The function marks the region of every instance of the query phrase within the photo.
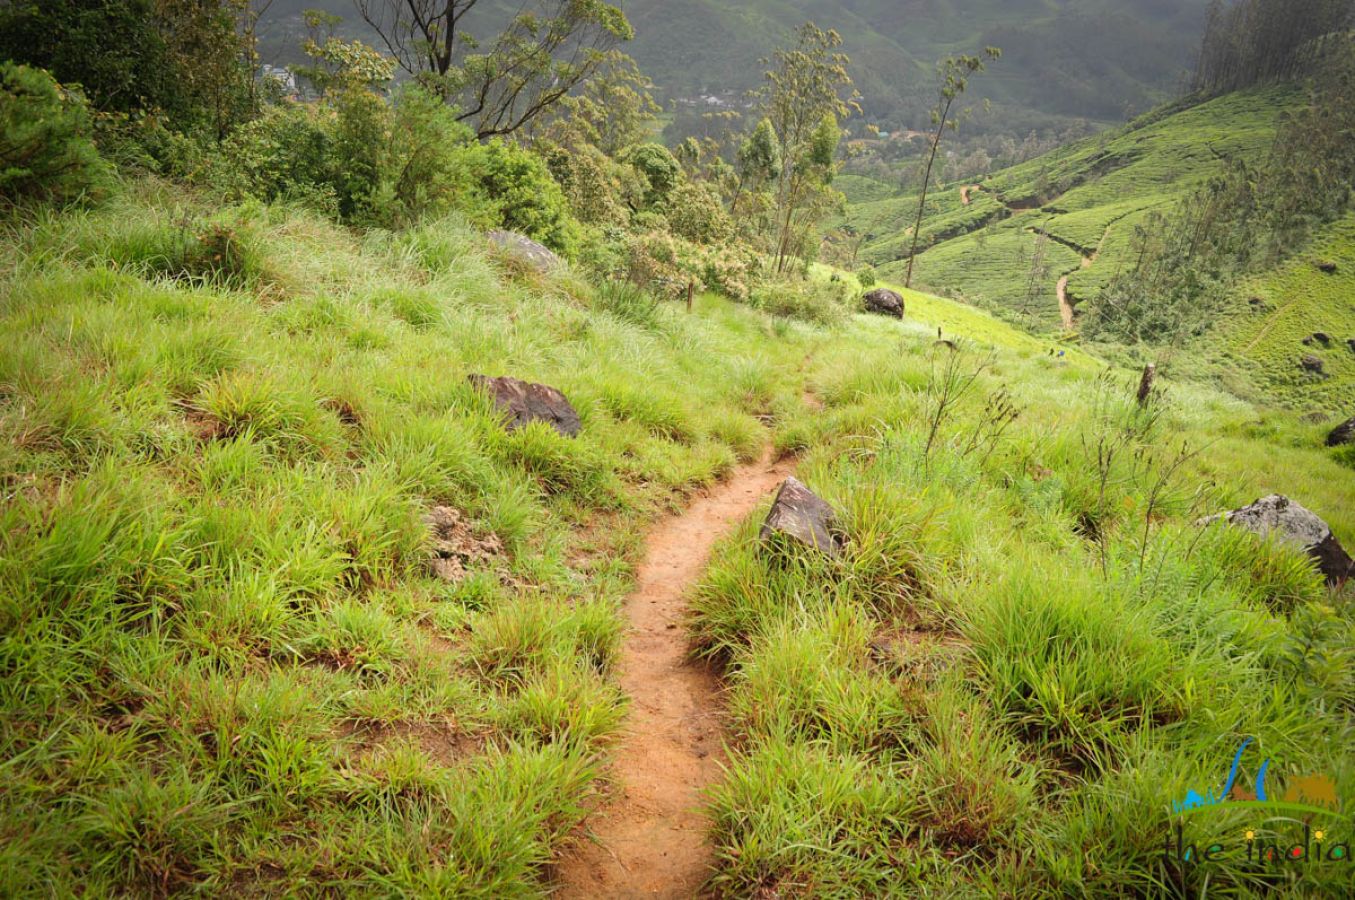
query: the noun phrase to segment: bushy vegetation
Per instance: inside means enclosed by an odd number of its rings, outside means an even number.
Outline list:
[[[1328,587],[1301,551],[1198,519],[1278,490],[1302,501],[1355,547],[1355,488],[1348,451],[1324,447],[1325,425],[1174,379],[1135,402],[1128,375],[1078,348],[1014,329],[970,305],[906,290],[907,322],[858,315],[860,288],[887,284],[915,243],[920,280],[997,309],[1036,301],[1039,280],[1135,253],[1172,276],[1244,277],[1266,315],[1216,317],[1225,357],[1293,338],[1313,309],[1268,303],[1324,278],[1310,305],[1327,308],[1352,279],[1344,79],[1318,89],[1282,128],[1339,123],[1325,145],[1274,153],[1258,179],[1242,170],[1272,145],[1274,109],[1300,95],[1285,85],[1161,116],[913,205],[852,184],[875,218],[834,223],[857,276],[815,263],[820,221],[838,207],[841,123],[855,107],[841,35],[807,24],[776,54],[743,133],[658,145],[652,86],[614,46],[631,35],[619,6],[565,2],[510,18],[493,40],[450,42],[474,0],[432,2],[434,26],[394,2],[359,3],[395,58],[338,35],[333,18],[309,13],[304,97],[256,77],[258,7],[245,3],[113,0],[0,9],[0,47],[20,61],[0,67],[0,217],[0,893],[20,895],[287,895],[534,896],[550,892],[551,866],[609,794],[608,761],[628,716],[617,664],[628,626],[623,606],[649,523],[744,464],[798,454],[800,475],[838,510],[843,552],[829,557],[758,539],[752,519],[722,546],[695,596],[690,638],[727,677],[729,765],[708,796],[716,865],[708,886],[719,895],[1136,895],[1339,891],[1343,868],[1189,864],[1164,854],[1171,802],[1210,780],[1244,737],[1273,760],[1276,782],[1319,771],[1350,794],[1355,620],[1347,586]],[[576,438],[537,422],[513,428],[468,376],[510,375],[562,390],[581,420]],[[1314,333],[1332,378],[1307,396],[1335,406],[1355,364]],[[1244,808],[1185,823],[1187,844],[1253,826]],[[1278,232],[1246,249],[1280,268],[1250,267],[1233,252],[1265,205]],[[1187,263],[1204,245],[1233,268],[1196,272]],[[525,250],[486,229],[518,231],[562,257]],[[1262,838],[1282,840],[1289,822],[1264,821]],[[1320,260],[1290,252],[1313,232]],[[925,220],[914,235],[899,221],[920,206]],[[1170,253],[1127,239],[1137,225]]]
[[[626,287],[594,289],[574,279],[509,281],[487,258],[481,237],[454,216],[397,233],[358,238],[315,213],[248,203],[205,216],[192,194],[146,182],[100,208],[12,223],[4,244],[0,418],[3,480],[0,739],[5,777],[0,882],[11,892],[291,892],[322,884],[348,891],[500,896],[534,892],[542,867],[586,809],[625,708],[610,674],[622,628],[617,612],[643,521],[761,451],[768,429],[753,415],[799,409],[798,386],[775,375],[803,357],[810,335],[769,342],[761,315],[706,298],[702,317],[686,317]],[[535,377],[563,388],[587,424],[577,441],[538,426],[509,435],[465,378],[470,371]],[[436,505],[458,509],[473,532],[503,548],[452,584],[432,576],[425,514]]]
[[[771,891],[787,895],[1179,895],[1341,891],[1347,877],[1340,866],[1256,866],[1241,859],[1243,825],[1271,840],[1293,843],[1291,823],[1253,821],[1244,809],[1185,819],[1185,844],[1229,840],[1230,859],[1206,866],[1172,859],[1162,851],[1174,827],[1169,811],[1192,785],[1213,783],[1245,736],[1256,736],[1272,766],[1273,785],[1315,770],[1333,774],[1341,793],[1351,790],[1346,749],[1353,684],[1334,659],[1349,660],[1352,622],[1347,601],[1332,609],[1327,590],[1306,556],[1228,529],[1198,529],[1197,513],[1251,500],[1254,492],[1225,478],[1208,487],[1199,476],[1240,458],[1238,406],[1171,389],[1157,414],[1137,409],[1130,381],[1002,351],[994,370],[973,350],[938,349],[920,327],[847,368],[825,359],[813,368],[811,383],[828,407],[813,425],[800,475],[837,508],[846,545],[840,558],[758,542],[751,522],[719,551],[695,602],[694,634],[699,650],[728,666],[734,750],[728,777],[711,793],[712,836],[721,862],[711,884],[732,897]],[[1258,482],[1325,499],[1327,514],[1349,521],[1351,482],[1309,442],[1305,460],[1270,461]],[[943,416],[938,403],[950,364],[978,380]],[[1019,413],[1009,428],[991,428],[994,398],[1005,392]],[[1180,441],[1199,442],[1219,441],[1172,476]],[[1131,439],[1101,472],[1106,438]]]
[[[305,13],[307,65],[293,67],[293,85],[258,73],[259,10],[249,4],[153,4],[121,0],[98,12],[63,7],[49,16],[25,4],[2,14],[14,37],[46,24],[69,44],[107,55],[107,68],[95,67],[47,38],[13,42],[11,53],[86,82],[97,111],[97,137],[105,155],[129,173],[154,172],[236,202],[244,198],[306,206],[354,228],[402,229],[456,211],[480,228],[503,228],[536,240],[600,279],[626,278],[658,296],[681,297],[711,287],[743,301],[772,270],[783,280],[803,271],[816,252],[815,225],[839,198],[828,186],[838,166],[838,119],[850,112],[845,58],[831,53],[841,38],[807,24],[799,34],[800,50],[782,55],[759,107],[768,115],[744,142],[777,156],[737,154],[718,141],[689,142],[674,152],[652,140],[658,108],[648,92],[653,86],[615,45],[633,35],[625,16],[611,4],[556,4],[552,18],[518,15],[484,51],[463,58],[414,51],[422,28],[450,29],[468,40],[459,18],[475,4],[455,0],[429,5],[426,19],[384,0],[359,5],[392,56],[338,34],[339,18],[317,10]],[[49,97],[23,101],[61,133],[45,136],[54,155],[89,151],[78,101],[67,98],[60,116]],[[145,33],[146,45],[136,51],[110,45],[126,32]],[[816,70],[832,75],[812,97],[806,91]],[[391,82],[398,66],[417,77],[396,87]],[[70,164],[68,187],[81,181],[80,167]]]
[[[70,200],[100,187],[107,178],[106,168],[92,140],[92,124],[83,95],[62,88],[46,72],[6,62],[0,64],[0,193],[10,198],[36,198],[56,200]]]

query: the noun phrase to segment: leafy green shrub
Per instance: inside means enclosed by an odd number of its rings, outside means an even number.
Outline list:
[[[394,204],[387,217],[403,225],[426,217],[444,215],[456,206],[467,207],[473,190],[469,177],[471,173],[459,164],[458,149],[474,147],[471,129],[456,119],[456,112],[438,97],[424,90],[410,86],[400,91],[394,100],[389,151],[384,178],[389,194],[388,203]]]
[[[62,89],[50,75],[42,70],[6,62],[0,65],[0,195],[68,200],[97,187],[105,177],[105,167],[90,137],[91,121],[85,101],[81,95]]]
[[[347,219],[379,218],[374,209],[384,201],[389,201],[389,190],[382,192],[383,178],[389,170],[387,135],[393,114],[391,108],[382,97],[367,89],[352,87],[340,92],[333,101],[335,114],[333,183],[337,196],[340,215]]]
[[[241,189],[266,201],[283,200],[299,201],[332,215],[338,215],[338,198],[333,176],[335,157],[332,111],[315,105],[285,103],[267,107],[259,117],[238,129],[227,144],[226,155],[232,160]]]
[[[702,277],[708,288],[718,290],[733,299],[742,301],[748,299],[761,264],[759,257],[745,245],[729,242],[704,248],[702,252]]]
[[[707,244],[726,239],[733,232],[733,223],[716,190],[709,184],[702,182],[685,182],[672,191],[666,203],[667,217],[672,229],[677,235],[696,243]]]
[[[225,154],[234,172],[226,178],[229,187],[262,199],[298,201],[344,220],[385,227],[403,226],[457,209],[481,227],[506,226],[564,251],[570,248],[573,227],[561,191],[538,158],[513,145],[475,145],[470,131],[441,100],[416,86],[406,87],[390,102],[364,87],[349,86],[320,104],[283,103],[271,106],[231,137]]]
[[[877,283],[877,275],[874,267],[868,264],[862,267],[857,273],[857,278],[860,285],[863,289],[868,290],[874,287]]]
[[[829,325],[838,323],[844,318],[847,302],[847,293],[844,285],[837,283],[786,279],[767,282],[756,287],[751,293],[749,300],[750,305],[771,315],[800,320],[814,324]]]
[[[498,224],[538,241],[558,252],[571,256],[577,241],[576,227],[569,216],[564,194],[540,157],[515,144],[497,140],[483,146],[473,145],[464,149],[462,159],[474,172],[479,189],[493,206]]]
[[[682,175],[681,166],[668,149],[660,144],[649,143],[636,146],[627,153],[624,160],[640,172],[647,181],[648,187],[645,193],[645,202],[649,207],[663,204],[681,181]]]
[[[634,168],[616,162],[590,144],[579,148],[556,147],[546,151],[545,156],[552,175],[562,187],[572,212],[582,222],[595,225],[620,227],[629,223],[629,206],[640,204],[645,190],[643,180]]]
[[[673,296],[684,293],[689,283],[696,281],[695,249],[683,241],[659,229],[631,237],[626,246],[625,277],[633,283]],[[699,282],[696,289],[701,289]]]

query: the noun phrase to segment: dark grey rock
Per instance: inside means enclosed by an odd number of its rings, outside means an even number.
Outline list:
[[[550,274],[562,265],[560,258],[551,250],[538,242],[517,233],[500,230],[492,230],[487,233],[486,237],[492,244],[507,255],[519,261],[542,275]]]
[[[1336,262],[1329,260],[1321,260],[1315,263],[1315,264],[1318,269],[1324,273],[1329,274],[1335,274],[1338,270],[1338,265]]]
[[[785,536],[803,545],[817,549],[830,555],[837,555],[841,549],[841,543],[836,532],[836,515],[831,506],[794,477],[790,477],[782,485],[761,529],[760,538],[765,541],[779,535]]]
[[[1316,332],[1303,340],[1303,343],[1308,346],[1317,346],[1328,347],[1332,344],[1332,339],[1330,335],[1324,332]]]
[[[1355,443],[1355,417],[1352,417],[1332,430],[1327,437],[1325,444],[1329,447],[1341,446]]]
[[[1346,341],[1347,346],[1350,351],[1355,355],[1355,338],[1351,338]]]
[[[863,304],[866,311],[902,319],[905,312],[904,298],[896,292],[888,289],[879,288],[867,292],[863,297]]]
[[[1301,368],[1308,372],[1321,375],[1325,373],[1325,367],[1322,358],[1309,354],[1302,357],[1300,364]]]
[[[1244,528],[1263,538],[1272,535],[1279,540],[1302,549],[1317,562],[1319,568],[1331,585],[1343,582],[1355,573],[1355,563],[1339,542],[1325,521],[1293,500],[1281,495],[1271,495],[1257,501],[1249,506],[1202,520],[1201,525],[1222,521]]]
[[[476,388],[488,394],[498,409],[506,414],[506,427],[511,431],[519,429],[534,421],[546,422],[564,437],[576,437],[582,426],[578,414],[563,394],[554,388],[544,385],[525,382],[511,377],[493,377],[472,374],[468,378]]]

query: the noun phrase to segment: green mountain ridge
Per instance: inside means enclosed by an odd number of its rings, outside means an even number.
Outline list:
[[[973,53],[993,43],[1007,54],[976,89],[975,102],[992,99],[1000,114],[975,124],[980,129],[1024,131],[1080,119],[1107,122],[1123,121],[1128,111],[1144,112],[1176,91],[1193,60],[1206,1],[1099,0],[767,0],[734,4],[703,0],[631,0],[622,4],[637,33],[626,49],[655,82],[663,99],[692,99],[715,93],[731,99],[758,84],[764,69],[760,61],[806,19],[841,32],[868,118],[897,127],[923,127],[934,88],[933,68],[938,57],[953,53]],[[280,0],[269,9],[263,27],[265,58],[274,62],[299,62],[300,12],[307,8],[322,8],[345,17],[345,29],[379,45],[348,0]],[[471,13],[488,24],[504,18],[516,5],[486,2]]]
[[[1147,110],[1176,88],[1192,59],[1205,2],[1166,3],[1147,1],[1065,3],[1029,0],[996,3],[985,0],[765,0],[733,7],[710,0],[640,0],[625,6],[638,32],[631,52],[671,97],[754,87],[761,70],[755,63],[789,30],[807,18],[841,33],[868,116],[904,127],[923,127],[933,90],[932,67],[939,55],[977,52],[986,45],[1001,46],[1006,54],[974,98],[992,100],[1013,120],[1020,117],[1026,126],[1069,118],[1109,121],[1123,119],[1126,109]]]

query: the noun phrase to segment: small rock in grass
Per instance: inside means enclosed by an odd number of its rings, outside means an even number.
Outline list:
[[[498,409],[507,414],[506,427],[509,431],[517,430],[534,421],[545,422],[563,436],[574,437],[580,433],[582,425],[578,414],[563,394],[554,388],[544,385],[525,382],[511,377],[493,377],[472,374],[468,378],[476,388],[489,394]]]
[[[761,529],[760,538],[766,541],[778,535],[783,535],[803,545],[816,549],[835,557],[841,550],[841,542],[836,532],[836,513],[828,503],[811,491],[796,478],[790,477],[782,485]]]
[[[1326,441],[1327,447],[1336,447],[1355,443],[1355,416],[1335,427],[1328,435]]]
[[[1317,268],[1324,273],[1329,274],[1335,274],[1338,270],[1338,265],[1336,262],[1329,260],[1320,260],[1315,263]]]
[[[1315,332],[1303,340],[1303,343],[1308,346],[1314,346],[1319,345],[1323,347],[1328,347],[1332,344],[1332,339],[1330,335],[1324,332]]]
[[[562,265],[560,258],[551,250],[538,242],[514,232],[493,229],[486,234],[487,239],[500,251],[542,275],[548,275]]]
[[[1329,584],[1339,584],[1355,574],[1355,563],[1342,546],[1325,521],[1298,503],[1281,495],[1271,495],[1243,508],[1201,520],[1199,524],[1205,525],[1220,521],[1245,528],[1263,538],[1273,534],[1279,540],[1302,549],[1315,560]]]
[[[865,311],[902,319],[905,312],[905,305],[903,297],[896,292],[888,289],[880,288],[867,292],[863,298]]]
[[[503,545],[496,536],[477,537],[470,526],[462,517],[459,511],[451,507],[439,506],[431,509],[424,517],[424,522],[431,533],[431,547],[433,555],[429,562],[429,567],[433,574],[445,581],[453,583],[460,582],[469,574],[467,567],[494,562],[503,552]]]
[[[1315,374],[1321,375],[1325,374],[1325,369],[1323,360],[1315,355],[1309,354],[1302,357],[1300,364],[1301,368],[1306,371]]]

